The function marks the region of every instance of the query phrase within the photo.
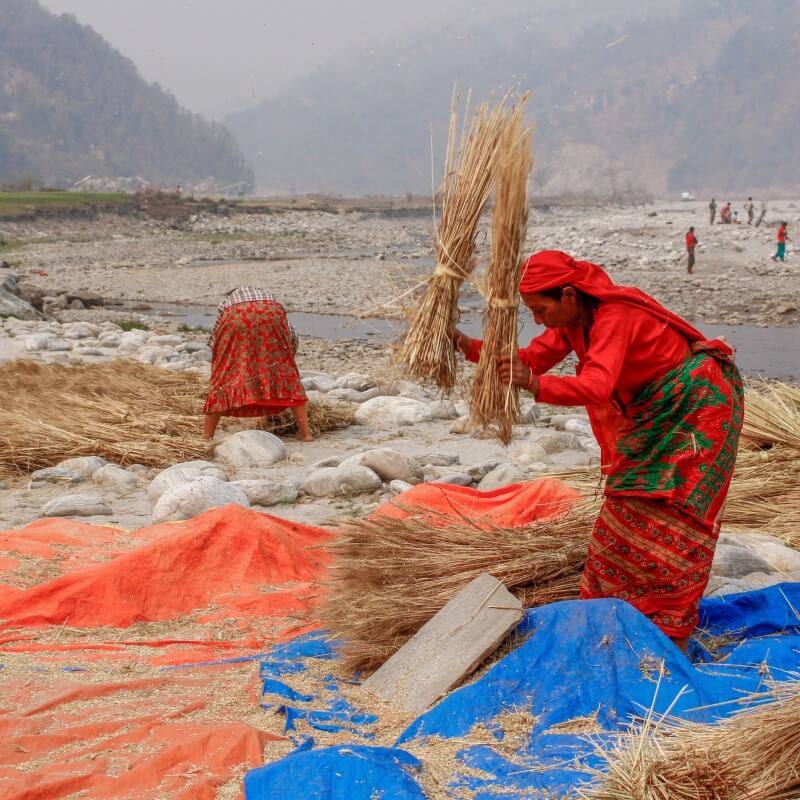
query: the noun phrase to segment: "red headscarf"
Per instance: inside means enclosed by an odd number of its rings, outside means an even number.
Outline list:
[[[616,285],[602,268],[590,262],[578,261],[566,253],[556,250],[544,250],[533,255],[524,263],[519,288],[520,293],[535,293],[558,287],[570,285],[602,302],[617,302],[645,309],[654,316],[675,328],[692,342],[705,340],[704,335],[687,321],[667,309],[647,294],[635,287]]]

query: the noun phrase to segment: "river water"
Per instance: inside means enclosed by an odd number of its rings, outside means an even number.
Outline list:
[[[797,382],[800,378],[800,327],[782,328],[741,325],[733,326],[699,324],[700,329],[711,338],[722,336],[737,349],[737,363],[745,374]],[[373,318],[361,319],[353,316],[316,314],[296,312],[288,314],[291,322],[300,335],[336,340],[368,340],[382,343],[396,340],[402,332],[405,322]],[[189,326],[211,329],[216,315],[215,307],[151,304],[150,309],[144,313],[166,317]],[[480,313],[471,308],[462,315],[461,329],[469,335],[480,336],[482,328]],[[521,317],[520,342],[526,343],[543,329],[534,323],[531,315],[522,313]]]

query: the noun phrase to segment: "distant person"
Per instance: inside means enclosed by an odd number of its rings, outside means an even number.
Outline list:
[[[745,210],[747,211],[748,221],[748,225],[752,225],[754,217],[755,209],[752,197],[749,197],[747,201],[744,205]]]
[[[219,306],[217,318],[210,340],[212,351],[212,367],[209,393],[205,405],[204,435],[211,440],[222,416],[245,417],[268,416],[292,409],[298,428],[297,438],[308,443],[312,440],[307,411],[307,398],[295,360],[298,338],[288,319],[284,307],[268,292],[257,287],[244,286],[231,291]]]
[[[722,224],[731,224],[731,205],[730,201],[721,209],[720,216],[720,220]]]
[[[688,274],[692,274],[695,261],[695,248],[698,243],[698,241],[694,233],[695,229],[692,225],[689,229],[685,237],[686,248],[688,257],[687,270]]]
[[[779,260],[785,263],[785,258],[786,242],[790,240],[787,234],[787,221],[782,221],[778,229],[777,236],[777,252],[772,256],[772,260],[776,262]]]
[[[738,213],[738,211],[734,211],[733,214],[732,224],[739,224]]]
[[[713,197],[708,207],[709,209],[709,224],[713,225],[715,221],[717,209],[717,205],[716,201]]]

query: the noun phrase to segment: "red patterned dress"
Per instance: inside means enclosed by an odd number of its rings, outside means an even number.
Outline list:
[[[210,341],[213,353],[210,390],[204,408],[205,413],[214,413],[237,417],[252,417],[279,413],[285,409],[305,405],[307,399],[294,358],[297,346],[297,335],[289,322],[284,308],[270,293],[255,287],[241,287],[229,295],[218,308],[218,316]]]

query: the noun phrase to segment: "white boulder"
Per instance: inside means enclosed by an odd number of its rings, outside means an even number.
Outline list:
[[[527,473],[523,471],[520,467],[514,464],[501,464],[485,476],[479,483],[477,488],[482,491],[487,491],[513,484],[524,482],[528,480]]]
[[[538,462],[545,462],[547,459],[547,454],[543,447],[537,442],[527,442],[514,449],[513,455],[514,460],[521,464],[526,466]]]
[[[168,490],[160,497],[152,511],[152,521],[157,524],[162,522],[189,519],[210,509],[230,504],[249,507],[250,503],[244,492],[239,488],[213,477],[201,477]]]
[[[41,516],[46,517],[88,516],[107,515],[112,513],[111,507],[102,495],[90,493],[74,493],[60,496],[46,503],[41,512]]]
[[[390,493],[395,496],[399,495],[407,491],[412,488],[412,485],[402,480],[397,479],[391,481],[388,486]]]
[[[340,377],[336,382],[339,388],[355,390],[359,392],[363,392],[375,387],[374,382],[368,377],[359,373],[352,372]]]
[[[379,476],[369,468],[355,464],[349,464],[336,467],[326,467],[316,470],[306,477],[302,485],[302,491],[310,495],[318,497],[341,495],[350,495],[373,491],[382,487],[382,482]]]
[[[258,466],[268,466],[286,459],[286,450],[282,441],[276,436],[265,431],[253,430],[245,430],[230,435],[214,448],[214,456],[237,468],[244,468]]]
[[[301,378],[301,382],[306,390],[314,390],[326,393],[339,387],[337,381],[328,375],[322,374]]]
[[[380,430],[392,430],[400,426],[412,425],[432,418],[431,411],[427,404],[414,399],[399,397],[379,396],[365,402],[356,410],[355,417],[356,423]]]
[[[230,485],[238,488],[246,495],[251,505],[271,506],[283,503],[294,503],[298,497],[298,488],[294,484],[265,480],[240,480],[231,482]]]
[[[164,493],[172,489],[190,482],[202,477],[212,477],[222,481],[227,481],[227,476],[224,470],[217,465],[203,460],[180,463],[169,467],[157,474],[151,482],[147,490],[148,500],[154,505]]]
[[[31,473],[30,478],[33,485],[45,483],[50,483],[75,484],[86,480],[86,475],[80,472],[59,467],[41,468]]]
[[[370,469],[375,473],[385,482],[396,480],[401,480],[411,484],[418,483],[422,480],[423,474],[420,463],[415,459],[389,447],[373,449],[347,458],[341,462],[341,466],[354,464],[364,466]]]

